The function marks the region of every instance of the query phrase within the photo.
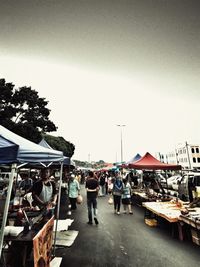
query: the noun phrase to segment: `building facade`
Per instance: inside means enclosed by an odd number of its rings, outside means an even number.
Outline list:
[[[178,144],[174,151],[167,153],[166,157],[167,161],[165,162],[172,164],[177,164],[181,165],[184,169],[200,169],[200,147],[199,145],[189,144],[186,142],[182,144]]]

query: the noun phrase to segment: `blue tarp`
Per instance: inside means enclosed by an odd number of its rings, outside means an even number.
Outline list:
[[[127,164],[135,162],[141,158],[141,156],[138,152],[132,159],[125,163],[127,163]]]
[[[64,160],[63,153],[59,151],[43,147],[28,140],[10,131],[4,127],[0,125],[0,164],[17,162],[24,163],[37,163],[56,162],[60,162]]]

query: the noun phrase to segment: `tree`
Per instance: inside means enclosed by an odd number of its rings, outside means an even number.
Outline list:
[[[42,136],[45,140],[52,148],[63,152],[64,156],[70,157],[70,159],[73,155],[75,150],[75,148],[74,144],[73,144],[68,141],[67,141],[62,137],[57,137],[50,135],[46,134]]]
[[[6,83],[4,79],[0,79],[0,121],[2,125],[14,132],[36,143],[38,143],[42,138],[42,133],[56,131],[57,128],[53,122],[49,120],[50,110],[45,106],[49,103],[45,99],[39,97],[37,92],[29,87],[21,87],[17,89],[14,89],[14,85],[11,83]]]

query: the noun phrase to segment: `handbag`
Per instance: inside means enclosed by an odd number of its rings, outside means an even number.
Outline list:
[[[108,204],[111,204],[109,205],[113,204],[113,198],[111,197],[109,197],[108,202]]]
[[[83,197],[80,195],[79,194],[76,200],[77,204],[82,204],[83,200]]]

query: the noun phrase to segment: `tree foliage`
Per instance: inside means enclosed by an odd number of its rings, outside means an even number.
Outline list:
[[[38,96],[38,92],[26,86],[18,88],[14,88],[14,85],[11,83],[6,83],[5,79],[0,79],[0,121],[1,125],[12,131],[17,134],[27,139],[36,143],[39,143],[43,137],[44,134],[49,132],[56,131],[57,128],[53,122],[49,118],[50,110],[46,107],[48,103],[45,99]],[[70,157],[74,154],[75,146],[61,137],[56,137],[46,136],[47,141],[50,145],[53,148],[64,152],[64,155]]]
[[[67,141],[62,137],[57,137],[50,135],[47,134],[43,135],[43,137],[45,140],[52,148],[63,152],[64,156],[70,157],[71,158],[73,156],[75,148],[74,144],[73,144],[68,141]]]
[[[54,123],[50,119],[49,121],[50,110],[46,107],[48,103],[45,99],[39,97],[37,92],[29,87],[22,87],[15,89],[13,83],[6,83],[4,79],[0,79],[0,120],[2,125],[14,132],[34,142],[38,143],[41,139],[41,132],[47,132],[56,131],[56,127]]]

